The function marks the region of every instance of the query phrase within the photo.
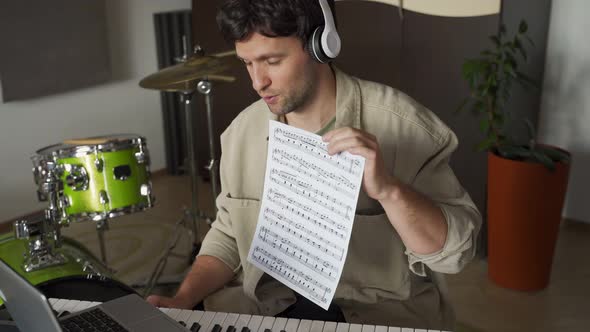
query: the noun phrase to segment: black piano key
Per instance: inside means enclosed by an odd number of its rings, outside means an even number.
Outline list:
[[[60,318],[70,314],[70,312],[68,311],[65,311],[61,312],[58,316],[58,318]]]
[[[195,322],[191,325],[190,330],[192,332],[198,332],[201,326],[200,325],[198,322]]]
[[[231,325],[227,328],[226,332],[236,332],[236,328],[232,325]]]
[[[222,332],[222,328],[221,325],[217,324],[215,324],[211,331],[212,332]]]
[[[180,325],[181,323],[181,325],[186,327],[186,323],[183,321],[179,321],[178,321]]]
[[[241,332],[250,332],[250,329],[246,326],[244,326],[241,330]]]
[[[272,330],[267,328],[267,329],[264,330],[264,332],[272,332]]]

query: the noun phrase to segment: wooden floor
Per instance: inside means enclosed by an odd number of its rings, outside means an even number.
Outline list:
[[[492,283],[487,276],[487,262],[482,258],[471,263],[462,273],[447,276],[452,300],[459,324],[456,332],[481,331],[491,332],[534,331],[540,332],[559,331],[590,331],[590,257],[590,224],[570,222],[564,222],[561,227],[555,255],[550,285],[544,290],[537,292],[523,292],[504,289]],[[111,248],[118,247],[123,249],[108,252],[109,256],[119,254],[130,246],[129,241],[117,241],[117,233],[124,228],[119,226],[137,223],[155,222],[173,224],[182,214],[183,207],[191,207],[190,180],[185,176],[158,175],[153,177],[153,186],[156,197],[156,205],[150,210],[121,217],[112,222],[112,230],[107,232],[107,243]],[[212,214],[213,207],[208,184],[200,184],[198,207],[207,214]],[[88,235],[84,239],[96,239],[95,233],[90,235],[93,225],[78,224],[65,229],[65,234],[80,239],[82,233]],[[132,270],[128,275],[148,275],[158,257],[152,254],[151,261],[143,266],[143,271]],[[85,244],[98,255],[98,247],[89,240],[85,240]],[[156,235],[163,239],[160,248],[164,247],[167,236],[153,228]],[[203,222],[200,226],[199,236],[203,237],[209,227]],[[174,287],[162,288],[160,292],[174,292]],[[148,231],[135,231],[137,236]],[[150,250],[158,249],[150,244]],[[137,267],[138,263],[128,264]],[[180,264],[177,271],[182,271]]]

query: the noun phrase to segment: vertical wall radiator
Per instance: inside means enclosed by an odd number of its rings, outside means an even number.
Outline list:
[[[178,59],[184,55],[183,36],[186,41],[186,45],[189,52],[192,51],[192,35],[191,10],[176,11],[159,13],[154,13],[154,19],[156,42],[158,65],[158,69],[162,69],[179,63]],[[166,162],[166,166],[168,174],[178,175],[186,172],[183,166],[186,156],[186,146],[185,142],[184,107],[181,102],[179,93],[173,92],[161,92],[161,100],[164,130]]]

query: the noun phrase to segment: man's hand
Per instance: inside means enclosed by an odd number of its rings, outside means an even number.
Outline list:
[[[324,141],[328,143],[328,154],[333,155],[343,151],[347,151],[352,154],[362,156],[366,159],[363,177],[363,187],[368,196],[376,200],[381,200],[387,198],[389,194],[394,187],[395,180],[386,170],[379,146],[375,136],[361,130],[348,127],[341,127],[328,132],[322,137]]]
[[[174,297],[168,297],[156,295],[151,295],[147,297],[146,301],[153,305],[157,307],[184,309],[192,310],[194,306],[189,301],[185,301],[181,299]]]

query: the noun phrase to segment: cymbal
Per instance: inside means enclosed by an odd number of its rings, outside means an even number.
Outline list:
[[[236,55],[235,50],[211,55],[203,56],[196,55],[189,58],[184,62],[163,69],[142,79],[138,84],[144,88],[168,91],[188,91],[195,90],[199,81],[204,80],[226,82],[231,82],[235,81],[235,77],[224,74],[231,68],[239,64],[238,59],[230,55]]]

